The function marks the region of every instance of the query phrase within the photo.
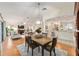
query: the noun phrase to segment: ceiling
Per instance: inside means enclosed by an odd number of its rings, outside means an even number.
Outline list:
[[[7,23],[7,24],[14,25],[20,24],[25,22],[26,24],[30,24],[36,22],[34,21],[39,20],[40,17],[42,17],[42,19],[46,19],[46,20],[54,17],[66,15],[73,15],[74,11],[74,2],[40,2],[40,6],[39,7],[37,2],[0,2],[0,14],[1,12],[4,19]]]

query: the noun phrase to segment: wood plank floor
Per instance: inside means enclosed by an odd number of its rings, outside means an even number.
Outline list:
[[[73,47],[69,45],[61,43],[62,42],[58,42],[57,47],[61,49],[66,50],[69,56],[76,56],[76,49]]]
[[[20,56],[20,54],[16,47],[16,46],[21,44],[24,43],[24,39],[17,39],[19,40],[14,40],[8,41],[10,40],[5,40],[3,43],[3,48],[2,55],[5,56]],[[12,42],[11,43],[11,41],[12,41]]]
[[[5,40],[3,43],[3,51],[0,52],[2,52],[2,56],[20,56],[20,54],[16,47],[16,46],[21,44],[24,43],[24,39],[17,39],[19,40],[14,40],[8,41],[10,40]],[[58,43],[57,46],[59,48],[66,50],[70,56],[75,56],[76,55],[75,52],[75,48],[71,47],[68,45],[60,43]]]
[[[0,57],[1,55],[1,50],[0,52]]]

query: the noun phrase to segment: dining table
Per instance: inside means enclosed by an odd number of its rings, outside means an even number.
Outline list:
[[[38,38],[37,38],[34,36],[32,36],[32,41],[38,44],[42,47],[42,56],[44,56],[44,49],[45,45],[50,44],[48,43],[52,42],[51,38],[49,37],[43,37],[45,36]]]

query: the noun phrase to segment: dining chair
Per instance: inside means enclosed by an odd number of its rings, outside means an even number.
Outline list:
[[[48,51],[49,53],[50,51],[50,57],[52,54],[52,50],[54,54],[54,56],[56,56],[55,49],[57,42],[57,38],[53,38],[52,40],[53,41],[48,44],[44,46],[44,50]]]
[[[29,47],[33,48],[32,49],[32,57],[33,55],[33,50],[38,47],[38,53],[40,50],[40,48],[38,44],[32,41],[32,40],[31,36],[27,36],[26,38],[25,36],[26,41],[28,44],[27,52],[29,52]]]

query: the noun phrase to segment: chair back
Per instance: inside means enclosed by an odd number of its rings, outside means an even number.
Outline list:
[[[32,43],[32,39],[31,36],[26,36],[25,39],[28,44],[31,44]]]
[[[53,38],[52,41],[52,45],[51,49],[55,48],[57,43],[57,38]]]

